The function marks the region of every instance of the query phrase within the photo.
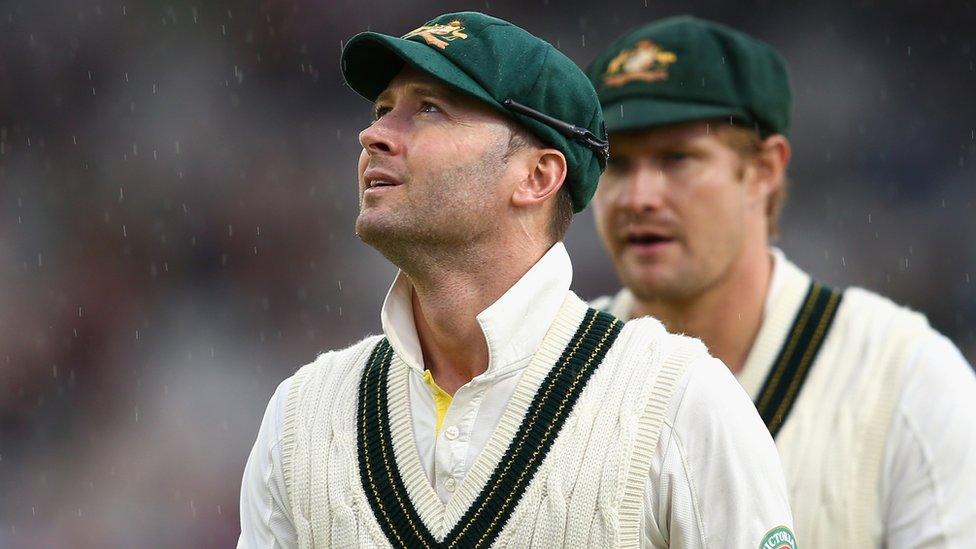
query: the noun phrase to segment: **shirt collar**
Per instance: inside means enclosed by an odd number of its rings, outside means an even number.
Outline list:
[[[489,352],[489,364],[485,375],[496,375],[504,372],[534,354],[562,305],[572,281],[572,264],[563,242],[558,242],[506,292],[491,305],[476,316],[484,334]],[[382,328],[393,349],[408,366],[420,372],[425,369],[423,357],[412,310],[412,284],[401,271],[396,277],[387,295],[381,313]]]

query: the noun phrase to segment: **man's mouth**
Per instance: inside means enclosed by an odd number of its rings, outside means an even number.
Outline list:
[[[672,238],[656,235],[629,235],[626,240],[627,243],[631,245],[640,245],[642,246],[658,244],[672,241]]]
[[[625,236],[625,248],[641,253],[654,253],[675,242],[675,238],[663,234],[646,232],[631,232]]]
[[[363,179],[365,183],[365,190],[381,189],[399,186],[402,182],[390,172],[381,169],[373,168],[368,168],[363,175]]]

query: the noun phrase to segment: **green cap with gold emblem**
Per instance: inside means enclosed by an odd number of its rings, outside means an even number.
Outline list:
[[[763,136],[775,133],[788,134],[791,120],[792,95],[785,61],[771,46],[727,26],[689,16],[675,16],[634,29],[617,40],[589,66],[587,72],[598,93],[610,131],[624,131],[715,118],[721,118],[756,127]]]
[[[548,145],[559,150],[565,155],[568,165],[567,184],[577,213],[584,208],[594,193],[600,175],[605,168],[608,154],[607,137],[599,101],[591,83],[577,65],[547,42],[508,22],[477,12],[443,14],[400,38],[372,32],[360,33],[349,40],[342,53],[342,72],[351,89],[373,102],[407,63],[462,93],[483,101],[524,126]]]

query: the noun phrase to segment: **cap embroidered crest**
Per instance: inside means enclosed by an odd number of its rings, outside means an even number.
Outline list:
[[[634,81],[652,82],[668,79],[667,67],[678,59],[673,52],[666,51],[655,43],[649,40],[640,40],[631,48],[622,50],[609,64],[603,78],[605,85],[615,87]]]
[[[468,37],[460,19],[456,19],[444,24],[430,24],[422,26],[402,36],[403,39],[408,39],[415,36],[419,36],[424,39],[427,44],[442,49],[446,49],[451,41],[458,39],[467,39]]]

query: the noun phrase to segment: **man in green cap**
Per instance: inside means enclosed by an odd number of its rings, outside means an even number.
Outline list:
[[[756,547],[768,531],[791,543],[791,518],[776,449],[751,403],[725,368],[696,340],[667,333],[658,321],[649,319],[626,324],[586,306],[570,289],[572,267],[561,241],[572,215],[588,205],[608,155],[598,97],[583,72],[550,44],[505,21],[477,13],[444,14],[401,38],[366,32],[349,40],[341,59],[348,86],[374,104],[375,121],[360,134],[358,235],[401,269],[381,310],[383,332],[343,350],[324,354],[281,384],[271,401],[243,477],[240,547],[485,547],[504,544],[532,547]]]
[[[813,280],[771,245],[785,191],[792,98],[785,62],[770,46],[726,26],[690,17],[672,17],[635,29],[617,40],[587,70],[604,107],[612,154],[593,202],[598,231],[625,287],[616,296],[599,299],[592,305],[624,319],[653,316],[670,330],[698,337],[731,369],[756,405],[781,454],[789,487],[798,540],[807,547],[976,547],[976,383],[973,372],[952,343],[929,327],[924,317],[863,289],[834,290]]]

